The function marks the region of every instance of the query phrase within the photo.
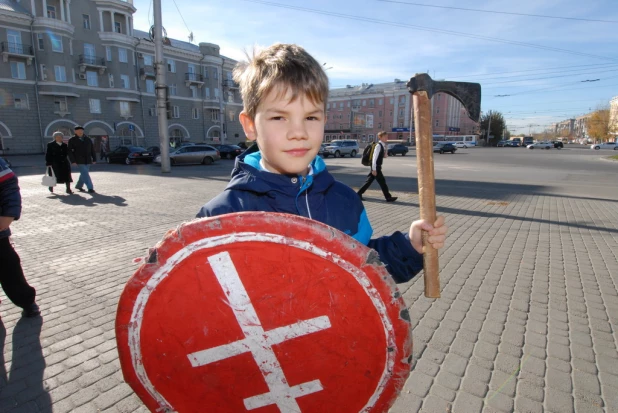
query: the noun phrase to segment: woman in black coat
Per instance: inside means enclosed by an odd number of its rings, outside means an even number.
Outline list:
[[[68,148],[67,144],[63,142],[63,136],[62,132],[54,132],[53,137],[54,140],[48,143],[46,153],[46,165],[51,166],[56,177],[57,183],[65,183],[66,187],[66,194],[72,194],[71,185],[72,180],[70,163],[68,157]],[[53,193],[53,187],[49,187],[49,191]]]

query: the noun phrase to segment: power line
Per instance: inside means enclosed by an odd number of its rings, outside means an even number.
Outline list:
[[[309,13],[342,18],[350,20],[360,21],[379,24],[396,27],[416,29],[417,30],[471,38],[532,48],[582,56],[591,57],[604,60],[618,61],[618,59],[609,57],[596,55],[557,48],[529,43],[515,41],[504,39],[442,29],[438,29],[422,26],[396,22],[367,17],[350,15],[336,12],[330,12],[302,7],[282,4],[273,2],[257,0],[242,0],[242,1],[299,11]]]
[[[592,22],[613,23],[618,23],[616,20],[610,20],[592,19],[545,15],[521,13],[492,10],[487,10],[466,8],[425,4],[391,0],[378,0],[378,1],[390,3],[402,4],[414,6],[435,8],[456,10],[485,13],[513,15],[529,17],[533,17],[555,19],[572,20]]]
[[[588,73],[575,73],[559,76],[555,76],[536,78],[525,79],[511,80],[506,81],[498,82],[483,83],[483,86],[490,85],[509,83],[525,82],[527,81],[544,80],[562,78],[566,77],[579,76],[586,74],[592,74],[601,73],[614,72],[618,71],[618,69],[611,69],[611,70],[587,72]]]
[[[175,5],[180,16],[187,30],[191,33],[191,38],[192,36],[192,32],[189,28],[176,2],[176,0],[173,0],[174,5]]]
[[[577,66],[566,67],[562,68],[563,70],[541,72],[548,69],[533,69],[524,71],[504,72],[500,74],[514,74],[510,76],[500,76],[483,78],[479,81],[494,80],[492,79],[501,80],[508,79],[527,76],[532,76],[553,74],[557,73],[561,74],[571,72],[579,72],[583,74],[588,73],[594,73],[599,70],[618,68],[618,64],[610,63],[605,64],[591,65],[595,67],[581,68],[574,68]],[[467,75],[452,77],[459,80],[464,78],[490,76],[498,73],[493,74],[479,75]],[[515,74],[525,72],[539,72],[537,73]],[[451,77],[447,77],[444,79],[451,79]],[[560,66],[554,69],[561,69]]]
[[[596,63],[598,64],[577,65],[573,65],[556,67],[537,69],[531,69],[515,71],[500,72],[481,74],[469,75],[457,76],[458,79],[472,77],[479,77],[491,75],[510,74],[516,73],[533,72],[558,69],[568,69],[582,67],[602,67],[613,66],[618,65],[617,63]],[[544,74],[542,73],[536,73],[539,74]]]

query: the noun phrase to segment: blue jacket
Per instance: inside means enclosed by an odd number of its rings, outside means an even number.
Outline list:
[[[0,216],[9,217],[14,217],[15,220],[19,219],[21,212],[21,196],[19,190],[18,182],[17,178],[6,162],[0,157]],[[11,234],[10,228],[0,232],[0,239],[9,237]]]
[[[313,173],[305,177],[274,174],[263,170],[260,166],[261,154],[255,145],[237,158],[231,180],[224,191],[203,206],[197,215],[198,218],[245,211],[261,211],[293,214],[313,219],[333,227],[353,237],[358,241],[376,250],[394,280],[399,283],[410,281],[423,267],[423,258],[411,245],[408,235],[397,232],[390,236],[371,239],[373,232],[363,205],[357,194],[349,187],[339,182],[327,171],[324,161],[318,156],[312,163]]]

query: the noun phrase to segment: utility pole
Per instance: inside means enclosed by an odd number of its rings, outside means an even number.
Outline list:
[[[167,68],[164,63],[163,48],[163,32],[162,21],[161,0],[153,0],[154,22],[155,63],[156,81],[157,111],[158,118],[159,136],[159,140],[161,155],[161,172],[166,173],[171,172],[169,150],[169,138],[167,104],[167,95],[166,76]]]
[[[489,114],[488,122],[487,137],[487,146],[490,146],[490,133],[491,121],[492,113],[490,109]]]

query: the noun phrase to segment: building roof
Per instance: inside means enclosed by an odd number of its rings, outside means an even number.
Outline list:
[[[0,11],[7,11],[26,14],[30,16],[30,12],[14,0],[0,0]]]
[[[180,41],[175,39],[169,38],[170,46],[176,48],[196,53],[200,53],[199,46],[192,44],[188,42]],[[142,30],[133,29],[134,36],[140,39],[145,39],[151,41],[150,37],[149,32],[141,31]]]
[[[406,86],[407,82],[397,79],[392,82],[376,84],[363,83],[363,84],[354,86],[348,85],[344,88],[338,88],[330,89],[329,94],[329,98],[333,98],[351,96],[389,92],[397,90],[406,90]]]

